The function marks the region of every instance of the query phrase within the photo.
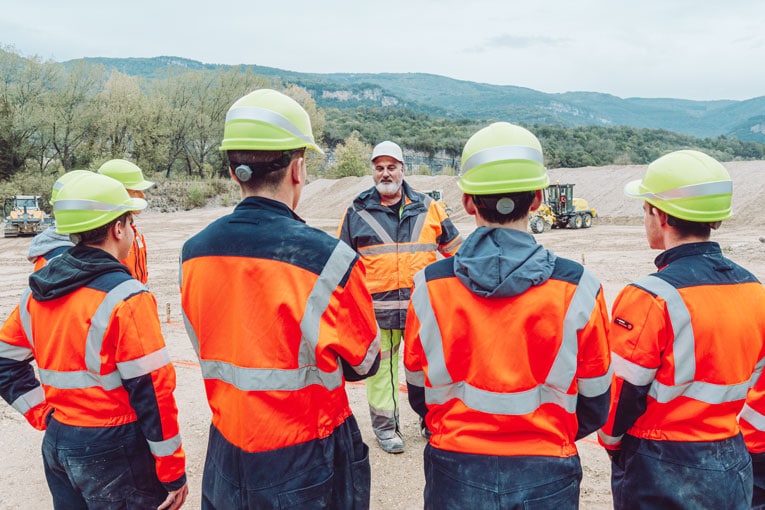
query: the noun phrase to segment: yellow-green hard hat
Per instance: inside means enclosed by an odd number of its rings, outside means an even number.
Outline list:
[[[524,128],[507,122],[496,122],[480,130],[470,138],[463,149],[461,165],[461,177],[457,184],[465,194],[480,195],[510,193],[543,189],[548,186],[549,180],[543,161],[542,147],[536,136]]]
[[[154,182],[145,180],[142,170],[135,164],[129,161],[122,159],[114,159],[106,162],[99,168],[98,173],[114,178],[123,184],[126,189],[140,191],[144,191],[155,185]]]
[[[51,193],[50,203],[53,204],[56,200],[59,192],[65,184],[72,182],[83,175],[93,174],[93,172],[86,170],[73,170],[66,173],[54,182]]]
[[[252,92],[236,101],[227,112],[221,150],[285,151],[307,147],[324,154],[314,140],[310,119],[306,111],[293,99],[277,91],[269,89],[261,89]]]
[[[130,197],[122,183],[110,177],[87,171],[88,175],[82,174],[69,179],[61,188],[53,205],[57,234],[74,234],[89,231],[107,224],[127,212],[141,210],[147,207],[147,203],[144,199]]]
[[[717,222],[731,217],[732,181],[730,175],[721,163],[704,153],[693,150],[679,150],[661,157],[649,165],[643,179],[630,182],[624,187],[624,193],[631,198],[641,198],[661,210],[673,216],[684,220],[696,222]]]

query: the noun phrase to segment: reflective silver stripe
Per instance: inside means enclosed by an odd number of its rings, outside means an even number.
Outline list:
[[[119,205],[91,200],[79,199],[58,199],[53,205],[53,211],[76,210],[105,211],[105,212],[130,211],[136,210],[134,205]]]
[[[30,348],[22,347],[13,345],[0,341],[0,358],[11,359],[17,361],[24,361],[33,357],[33,353]]]
[[[24,331],[31,346],[34,347],[34,340],[31,325],[31,317],[28,308],[29,302],[31,295],[31,288],[27,287],[23,293],[20,302],[20,320]]]
[[[539,385],[526,391],[510,393],[498,393],[484,390],[474,387],[463,381],[455,383],[436,387],[426,387],[426,403],[431,404],[443,404],[455,398],[461,400],[466,406],[479,411],[493,414],[512,415],[524,415],[535,411],[543,404],[555,404],[571,413],[576,411],[577,395],[569,395],[555,388],[543,385]]]
[[[11,404],[11,406],[23,415],[36,406],[45,402],[45,395],[42,386],[38,386],[33,389],[17,397]]]
[[[650,384],[655,380],[657,369],[651,369],[643,367],[624,358],[617,354],[612,352],[611,355],[612,365],[617,376],[635,386],[645,386]]]
[[[122,380],[118,371],[114,371],[108,374],[100,375],[87,371],[82,371],[62,372],[43,369],[39,369],[40,376],[40,380],[43,384],[60,389],[80,389],[92,387],[102,387],[106,390],[112,390],[122,386]]]
[[[638,280],[634,284],[662,298],[666,304],[674,334],[673,350],[675,363],[674,374],[674,385],[680,385],[693,381],[695,377],[696,364],[695,355],[695,341],[689,312],[677,289],[663,280],[655,276],[648,276]]]
[[[454,249],[455,245],[460,245],[462,242],[461,234],[456,237],[450,242],[446,244],[439,247],[439,251],[443,253],[450,253]]]
[[[367,374],[374,363],[380,351],[380,332],[378,330],[374,339],[367,350],[364,360],[359,364],[353,367],[355,372],[361,375]]]
[[[375,300],[373,303],[375,310],[407,310],[409,302],[404,300],[388,301]]]
[[[394,253],[417,253],[424,252],[426,253],[435,252],[438,247],[433,243],[403,243],[399,244],[378,245],[367,247],[359,248],[358,253],[362,256],[366,257]]]
[[[274,111],[256,107],[239,107],[230,109],[226,116],[226,123],[233,120],[251,120],[258,121],[273,125],[286,131],[301,140],[305,142],[307,146],[315,147],[315,142],[308,136],[299,130],[300,129],[287,118]]]
[[[611,366],[606,374],[598,377],[588,378],[577,378],[577,393],[585,397],[595,397],[600,396],[608,392],[612,381],[613,371],[613,366]]]
[[[185,310],[182,310],[182,315],[186,331],[192,345],[195,351],[198,359],[200,357],[200,349],[199,340],[197,335],[191,323],[186,314]]]
[[[651,198],[662,200],[672,200],[705,196],[721,194],[732,193],[733,187],[732,181],[722,181],[708,182],[684,186],[656,193],[651,192],[647,192],[636,194],[630,194],[628,195],[634,197]]]
[[[417,218],[411,232],[409,239],[411,241],[415,241],[420,239],[427,215],[429,211],[427,210],[418,213]],[[435,245],[433,249],[435,251]]]
[[[465,173],[477,166],[494,162],[513,160],[528,160],[543,164],[543,157],[542,152],[532,147],[522,146],[499,146],[485,149],[474,154],[465,161],[461,169],[462,173]]]
[[[180,433],[170,438],[159,442],[147,440],[148,445],[152,454],[157,457],[166,457],[174,454],[181,445],[181,438]]]
[[[407,369],[405,369],[406,382],[414,386],[421,387],[425,387],[425,376],[424,371],[420,370],[421,371],[410,371]]]
[[[441,332],[434,313],[430,304],[429,293],[424,269],[414,275],[414,288],[411,298],[413,309],[420,323],[420,337],[423,349],[428,362],[428,375],[431,386],[435,387],[453,384],[453,380],[446,367]],[[427,399],[429,387],[426,391],[426,399]]]
[[[750,388],[754,386],[763,373],[763,369],[765,366],[765,358],[761,359],[755,366],[754,370],[750,378],[749,383]]]
[[[749,386],[749,380],[742,383],[730,385],[721,385],[697,381],[681,385],[668,386],[654,381],[648,394],[661,403],[666,403],[681,396],[689,398],[710,404],[720,404],[745,399]]]
[[[122,379],[130,379],[148,374],[167,365],[171,362],[169,354],[166,348],[162,348],[154,352],[133,360],[124,362],[118,362],[117,367]]]
[[[606,434],[601,430],[597,430],[597,434],[603,444],[612,445],[616,445],[621,443],[623,435],[617,436],[610,436]]]
[[[244,391],[291,391],[300,390],[314,384],[322,386],[330,390],[334,390],[342,385],[342,370],[339,366],[334,372],[323,372],[315,366],[306,366],[295,369],[267,369],[245,368],[220,361],[201,360],[202,373],[205,379],[218,379],[234,386],[238,389]]]
[[[302,337],[298,360],[299,365],[314,365],[316,361],[316,350],[319,340],[319,335],[322,317],[329,305],[331,297],[342,280],[352,266],[357,255],[346,243],[338,242],[319,275],[306,301],[306,305],[300,326]]]
[[[765,415],[762,414],[755,410],[747,404],[745,404],[740,414],[740,418],[742,418],[749,422],[753,427],[759,431],[765,431]]]
[[[366,210],[362,209],[355,212],[369,225],[378,236],[381,240],[383,244],[395,244],[395,242],[385,230],[379,222]]]
[[[105,334],[109,326],[112,314],[116,306],[129,297],[137,293],[147,290],[146,287],[134,279],[130,279],[123,282],[112,289],[106,294],[93,315],[87,336],[85,348],[85,361],[87,369],[94,374],[99,374],[101,371],[101,351]]]
[[[562,341],[545,381],[545,385],[567,391],[576,376],[578,345],[578,334],[588,323],[596,304],[596,300],[600,287],[600,282],[585,268],[568,307],[563,322]]]

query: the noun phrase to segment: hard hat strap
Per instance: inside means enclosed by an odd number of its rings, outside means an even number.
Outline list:
[[[258,121],[273,125],[288,132],[297,138],[305,142],[307,146],[313,146],[314,144],[310,137],[303,133],[287,118],[276,112],[262,108],[256,107],[240,107],[230,109],[226,116],[226,122],[237,120],[251,120]]]
[[[478,166],[499,161],[518,160],[527,160],[543,164],[543,155],[540,151],[532,147],[524,146],[499,146],[485,149],[478,152],[470,156],[464,163],[461,170],[464,173]]]

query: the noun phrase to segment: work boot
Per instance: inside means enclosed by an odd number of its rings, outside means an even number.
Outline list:
[[[378,442],[383,451],[387,453],[394,454],[399,454],[404,452],[404,445],[403,440],[397,432],[393,437],[387,439],[383,439],[376,437]]]
[[[428,428],[424,420],[421,416],[419,420],[420,428],[420,433],[422,437],[429,441],[429,440],[432,435],[432,433]]]

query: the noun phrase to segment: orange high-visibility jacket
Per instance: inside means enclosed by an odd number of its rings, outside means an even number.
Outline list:
[[[45,429],[45,418],[52,409],[57,421],[66,425],[81,427],[112,427],[138,421],[155,458],[158,478],[170,491],[179,488],[185,481],[185,456],[182,448],[173,393],[175,386],[175,373],[162,337],[155,298],[144,286],[131,277],[117,260],[102,250],[76,245],[30,277],[30,286],[0,331],[0,395],[39,429]],[[39,383],[35,378],[31,363],[34,359],[38,365]]]
[[[127,258],[121,261],[126,266],[130,269],[132,276],[137,280],[144,284],[148,282],[147,253],[146,244],[144,235],[134,225],[132,226],[135,235],[133,243]]]
[[[359,253],[366,270],[367,284],[373,298],[377,320],[382,329],[403,329],[406,321],[406,312],[415,273],[436,260],[438,251],[445,257],[452,256],[458,249],[462,241],[458,231],[439,204],[426,195],[416,192],[404,180],[402,187],[404,202],[400,211],[395,211],[389,207],[382,205],[380,195],[373,187],[356,197],[346,213],[339,227],[338,237]]]
[[[737,418],[752,382],[759,375],[765,363],[765,290],[752,274],[724,257],[717,242],[683,244],[664,252],[655,259],[659,272],[638,280],[623,289],[613,304],[611,335],[615,381],[609,420],[599,433],[600,443],[608,449],[619,449],[623,434],[656,441],[703,442],[727,439],[739,433]]]
[[[286,205],[263,197],[250,197],[242,201],[231,214],[216,221],[184,243],[181,258],[181,286],[182,306],[189,335],[199,357],[214,425],[231,444],[247,452],[261,452],[326,438],[352,414],[344,387],[345,378],[358,379],[373,374],[379,363],[379,340],[370,297],[365,285],[363,268],[356,253],[343,243],[321,231],[306,225]]]
[[[405,331],[405,362],[410,401],[417,412],[425,415],[433,448],[480,455],[568,457],[577,454],[575,440],[596,430],[606,419],[611,379],[607,334],[607,311],[600,282],[580,265],[555,256],[534,243],[532,236],[524,232],[482,227],[469,236],[455,258],[438,261],[417,274]],[[417,409],[418,393],[424,393],[425,408]]]

